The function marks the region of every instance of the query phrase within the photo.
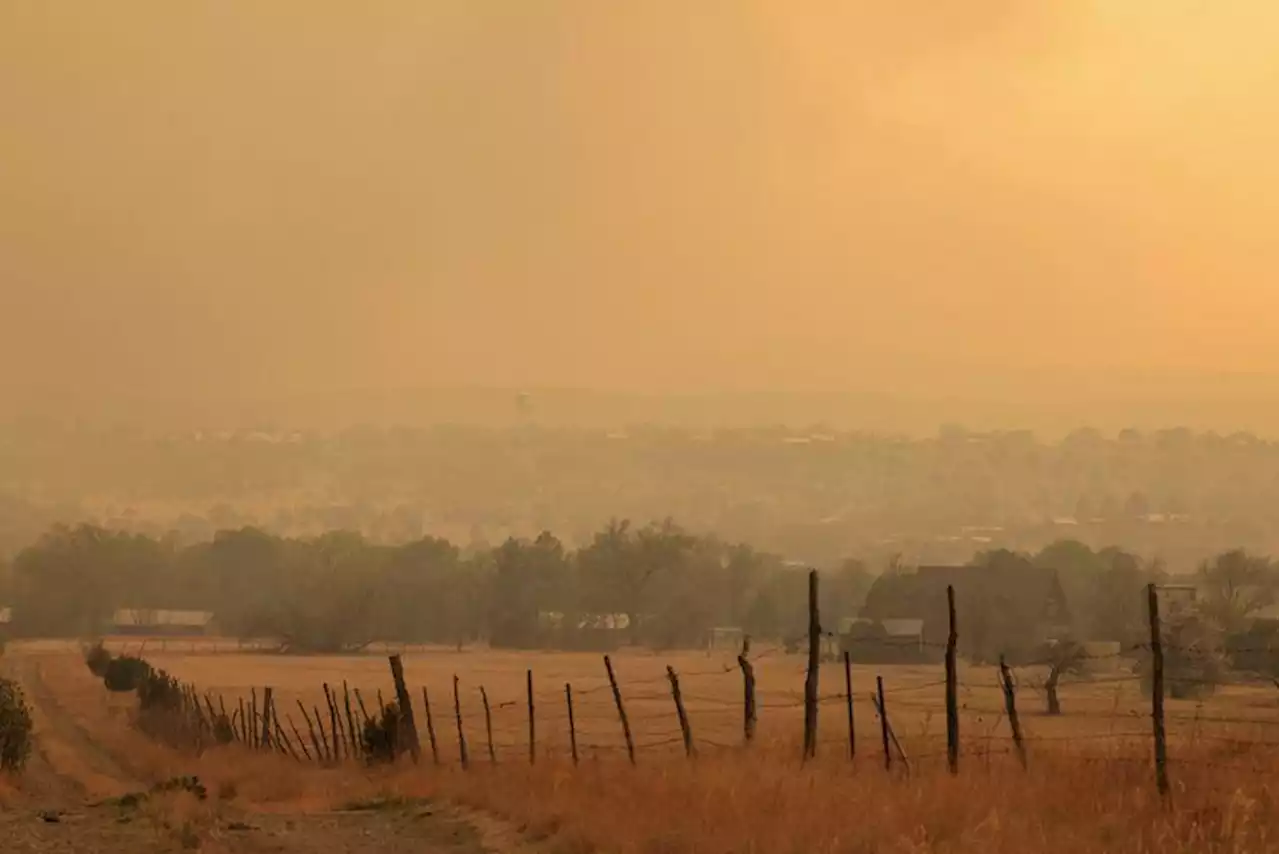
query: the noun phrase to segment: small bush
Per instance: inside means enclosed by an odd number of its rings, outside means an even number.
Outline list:
[[[388,703],[377,717],[365,721],[362,736],[365,755],[370,764],[394,762],[400,751],[399,738],[402,722],[398,703]]]
[[[148,677],[152,671],[150,666],[144,659],[125,655],[110,659],[103,674],[103,681],[108,690],[115,692],[122,692],[135,691]]]
[[[154,711],[177,712],[183,708],[184,698],[180,682],[163,670],[152,670],[148,664],[145,674],[135,686],[139,702],[139,710],[143,712]]]
[[[113,658],[110,652],[104,646],[100,640],[85,651],[85,661],[88,668],[94,675],[100,678],[104,678]]]
[[[32,727],[30,712],[20,686],[13,680],[0,677],[0,769],[12,772],[20,771],[25,765],[32,747],[31,731]]]

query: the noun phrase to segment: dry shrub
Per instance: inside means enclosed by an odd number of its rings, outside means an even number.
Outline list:
[[[151,666],[143,659],[126,655],[111,658],[105,667],[103,675],[103,683],[108,690],[120,693],[135,691],[147,679],[151,672]]]
[[[86,650],[84,655],[86,665],[92,674],[100,678],[105,676],[113,658],[110,652],[106,649],[100,639]]]
[[[21,688],[16,681],[0,677],[0,771],[13,772],[22,770],[30,754],[32,743],[31,735],[32,727],[31,713]]]
[[[370,764],[382,764],[394,762],[397,757],[405,749],[399,745],[403,722],[398,703],[387,703],[376,718],[366,720],[361,734],[364,750],[364,754]]]

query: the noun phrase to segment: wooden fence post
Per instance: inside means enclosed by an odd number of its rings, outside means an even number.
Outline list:
[[[482,684],[479,688],[481,696],[485,720],[486,734],[488,754],[492,764],[496,764],[497,760],[493,739],[491,713],[490,706],[485,688]]]
[[[574,716],[573,699],[572,694],[571,683],[565,682],[565,693],[572,760],[576,767],[579,761]]]
[[[1152,664],[1151,698],[1155,764],[1157,788],[1161,796],[1167,796],[1169,792],[1169,783],[1167,773],[1167,752],[1164,709],[1164,660],[1161,635],[1158,594],[1156,584],[1148,584],[1147,596]]]
[[[453,691],[455,715],[457,730],[460,760],[461,766],[465,771],[468,767],[468,754],[467,745],[464,732],[462,715],[460,706],[459,681],[457,674],[453,675]]]
[[[948,768],[952,775],[958,774],[959,730],[957,676],[957,625],[954,586],[947,585],[948,625],[949,629],[945,655],[947,752]]]
[[[343,699],[345,716],[349,739],[349,752],[352,757],[359,757],[363,752],[363,734],[359,732],[355,724],[348,683],[344,678],[343,683]]]
[[[272,723],[273,719],[273,688],[270,686],[265,686],[263,693],[263,703],[262,720],[261,743],[262,746],[269,749],[272,747],[273,731]]]
[[[623,732],[630,763],[635,766],[636,761],[634,744],[630,727],[623,701],[609,655],[605,654],[603,658]]]
[[[333,749],[333,758],[335,762],[340,762],[342,758],[344,738],[341,729],[340,719],[337,712],[336,699],[326,681],[322,686],[329,714],[330,732]]]
[[[312,758],[311,754],[290,715],[286,713],[286,721],[292,730],[302,752],[309,762]],[[312,741],[314,746],[315,742],[314,733],[312,733]],[[319,757],[317,755],[317,762]]]
[[[810,569],[808,579],[808,663],[804,688],[804,730],[803,759],[807,760],[816,756],[818,714],[818,698],[821,632],[818,607],[818,574],[816,570]]]
[[[422,689],[425,719],[433,763],[435,765],[439,765],[440,761],[437,741],[427,687],[424,685]]]
[[[313,711],[315,718],[316,727],[318,731],[321,743],[324,748],[326,762],[331,764],[336,762],[338,758],[331,742],[331,734],[327,735],[323,724],[323,720],[317,705],[313,705]]]
[[[690,726],[683,702],[677,674],[672,666],[667,666],[667,674],[671,687],[672,695],[675,706],[682,735],[686,756],[692,758],[695,752]]]
[[[846,650],[843,654],[843,658],[845,674],[847,716],[849,747],[849,754],[851,759],[856,758],[855,724],[850,653]]]
[[[535,702],[534,695],[532,669],[527,669],[526,674],[526,686],[528,722],[529,761],[531,765],[535,764],[536,758]]]
[[[249,717],[246,722],[248,740],[250,747],[256,749],[260,746],[258,740],[259,735],[258,726],[259,717],[258,712],[256,688],[251,687],[250,701],[248,709]]]
[[[362,716],[362,725],[368,723],[371,719],[363,700],[360,689],[358,687],[353,689],[353,693],[355,697]],[[379,709],[379,713],[381,713],[381,709]]]
[[[885,703],[882,678],[877,675],[877,692],[871,697],[881,720],[882,741],[885,753],[885,766],[887,771],[891,766],[889,748],[891,744],[906,772],[910,774],[910,766],[906,755],[894,732],[888,717]]]
[[[890,749],[889,726],[885,706],[882,676],[877,675],[876,679],[877,689],[876,694],[872,697],[880,718],[884,765],[886,770],[890,770],[892,762]]]
[[[1004,694],[1006,713],[1009,720],[1016,751],[1023,769],[1026,770],[1028,764],[1026,752],[1016,706],[1015,691],[1011,672],[1005,660],[1005,656],[1001,654],[999,662],[1001,685]]]
[[[300,699],[298,698],[297,703],[306,723],[311,741],[316,753],[316,761],[322,764],[325,760],[325,752],[322,746],[322,742],[318,737],[314,726],[308,712]]]
[[[750,635],[744,635],[742,649],[738,657],[738,663],[743,675],[744,697],[744,741],[749,744],[754,738],[756,722],[755,686],[754,669],[747,656],[750,648]]]
[[[420,758],[420,747],[411,700],[404,678],[402,660],[399,654],[388,656],[395,687],[399,709],[402,734],[407,737],[409,750],[414,764],[418,763]]]

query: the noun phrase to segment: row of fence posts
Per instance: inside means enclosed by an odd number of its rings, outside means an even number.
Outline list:
[[[1157,584],[1149,584],[1146,591],[1152,673],[1150,696],[1156,783],[1159,794],[1167,796],[1169,791],[1164,705],[1164,665]],[[822,633],[818,604],[818,572],[811,569],[808,581],[808,664],[804,689],[805,713],[802,760],[816,757],[821,637]],[[947,586],[948,631],[944,657],[947,763],[950,774],[958,774],[960,746],[957,663],[958,630],[954,586]],[[1016,754],[1023,769],[1028,767],[1027,752],[1016,705],[1014,682],[1005,658],[1002,654],[999,660],[999,679]],[[885,768],[891,770],[894,753],[909,774],[908,760],[892,729],[885,704],[883,678],[877,674],[876,691],[871,698],[881,723],[881,737]],[[849,653],[844,651],[844,661],[850,759],[856,755],[851,667]],[[748,711],[747,742],[751,739],[754,716],[753,687],[749,664],[744,657],[748,646],[744,642],[744,653],[739,659],[747,684],[746,707]]]
[[[359,689],[350,689],[344,680],[341,697],[326,682],[322,685],[330,722],[327,731],[319,706],[313,706],[310,712],[299,698],[297,704],[307,729],[306,741],[288,713],[284,719],[293,738],[284,730],[274,704],[272,687],[263,688],[261,709],[256,689],[251,689],[247,707],[242,697],[230,714],[219,696],[216,708],[210,695],[199,696],[194,686],[183,686],[183,705],[198,727],[221,742],[236,741],[256,749],[273,750],[301,759],[331,764],[346,759],[367,759],[369,746],[357,723],[351,699],[354,695],[362,726],[367,728],[372,720]],[[818,573],[811,570],[808,581],[808,659],[804,688],[803,762],[816,757],[822,632],[818,608]],[[1151,698],[1156,782],[1162,796],[1169,792],[1163,697],[1163,663],[1157,586],[1148,585],[1147,600],[1152,660]],[[948,769],[953,775],[959,772],[960,734],[958,707],[957,649],[958,636],[954,587],[947,586],[948,631],[944,657],[947,754]],[[420,759],[419,737],[400,654],[388,656],[397,702],[388,708],[378,692],[378,715],[393,710],[400,729],[396,736],[396,754],[403,746],[416,764]],[[892,769],[895,758],[910,773],[908,758],[893,730],[887,710],[883,677],[878,675],[871,699],[880,723],[883,759],[886,770]],[[743,676],[743,742],[749,746],[756,736],[757,714],[755,671],[749,659],[750,639],[745,638],[737,660]],[[999,663],[999,679],[1016,754],[1024,769],[1029,760],[1017,710],[1014,681],[1003,655]],[[636,764],[636,747],[620,686],[610,655],[603,659],[630,764]],[[667,673],[685,754],[692,759],[697,753],[676,670],[668,665]],[[853,678],[849,652],[843,652],[849,757],[856,757]],[[528,763],[535,764],[537,737],[532,669],[526,671]],[[460,764],[469,768],[470,758],[463,723],[458,675],[453,676],[453,700]],[[423,709],[432,762],[440,764],[440,752],[428,691],[422,687]],[[575,766],[579,760],[572,685],[566,681],[564,688],[571,756]],[[489,698],[483,686],[479,687],[484,713],[487,753],[491,763],[497,763]]]

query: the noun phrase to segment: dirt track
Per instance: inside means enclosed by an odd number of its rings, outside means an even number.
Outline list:
[[[0,849],[13,854],[96,854],[126,854],[179,851],[246,852],[316,852],[320,854],[424,852],[428,854],[480,854],[487,851],[510,852],[509,843],[498,839],[512,836],[486,820],[467,822],[449,807],[422,802],[387,804],[373,802],[360,809],[314,813],[257,812],[252,806],[212,799],[201,801],[189,793],[144,794],[160,780],[150,779],[128,756],[115,755],[65,707],[49,677],[46,657],[11,652],[0,660],[0,672],[23,683],[35,726],[35,746],[25,772],[13,782],[14,790],[0,793]],[[111,726],[128,726],[122,717]]]

